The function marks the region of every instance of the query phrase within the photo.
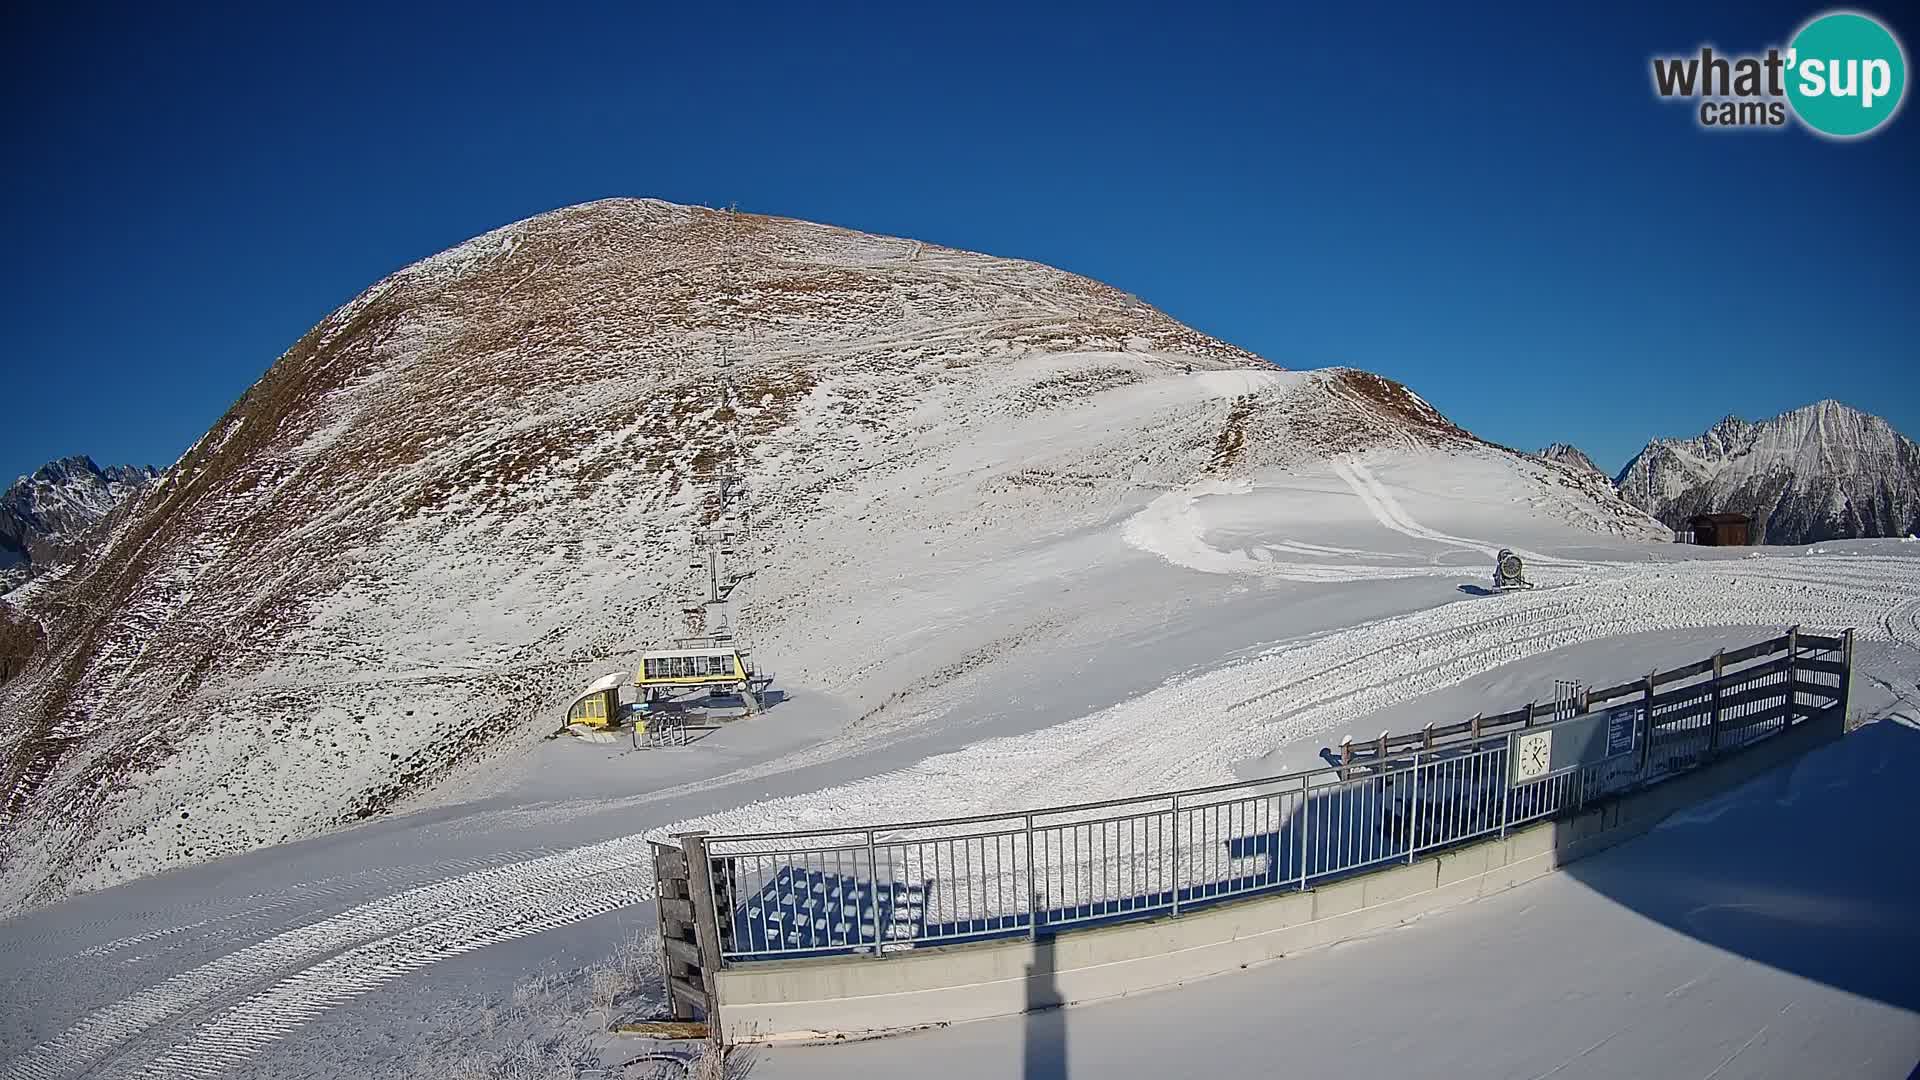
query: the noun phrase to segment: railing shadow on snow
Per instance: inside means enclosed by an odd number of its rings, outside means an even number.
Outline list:
[[[1561,872],[1610,901],[1672,931],[1728,953],[1826,986],[1912,1012],[1920,1012],[1920,923],[1913,914],[1920,891],[1920,859],[1911,836],[1914,777],[1920,776],[1920,730],[1895,720],[1863,725],[1840,740],[1760,774],[1741,787],[1672,816],[1632,844],[1567,864]]]
[[[1845,708],[1850,654],[1833,638],[1802,653],[1791,635],[1631,684],[1628,711],[1635,719],[1634,753],[1524,784],[1509,782],[1508,735],[1472,722],[1452,745],[1436,744],[1432,727],[1421,737],[1382,738],[1373,757],[1349,757],[1337,768],[1137,799],[1003,815],[860,829],[710,839],[725,963],[818,955],[879,954],[933,945],[1026,936],[1035,952],[1027,992],[1049,995],[1053,935],[1111,922],[1173,915],[1238,898],[1307,888],[1499,835],[1544,819],[1566,822],[1614,797],[1678,776],[1781,734],[1808,717]],[[1865,826],[1812,836],[1786,799],[1734,811],[1755,821],[1706,853],[1669,850],[1651,871],[1607,855],[1571,865],[1579,879],[1651,919],[1739,954],[1910,1009],[1920,1005],[1912,975],[1890,969],[1886,955],[1920,956],[1913,932],[1888,913],[1920,890],[1914,860],[1881,840],[1884,822],[1904,822],[1895,769],[1875,785]],[[1876,752],[1900,764],[1920,764],[1920,735],[1889,729],[1850,737],[1851,752]],[[1530,705],[1513,730],[1555,726]],[[1038,1045],[1064,1042],[1064,1028],[1047,1036],[1042,1020]],[[1658,839],[1634,850],[1664,851]]]

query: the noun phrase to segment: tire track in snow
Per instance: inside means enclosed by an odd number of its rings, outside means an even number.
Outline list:
[[[1920,650],[1920,598],[1916,598],[1887,611],[1881,621],[1881,625],[1889,640],[1910,649]]]
[[[56,1080],[96,1063],[111,1064],[128,1056],[131,1043],[157,1028],[177,1023],[212,1004],[216,1007],[263,984],[288,986],[276,1003],[304,1017],[345,997],[331,997],[336,988],[299,977],[323,958],[385,940],[388,961],[407,971],[440,957],[517,935],[515,929],[602,911],[648,899],[652,885],[649,857],[642,839],[620,838],[540,858],[470,873],[373,900],[311,924],[287,930],[162,981],[88,1015],[62,1033],[6,1064],[0,1076],[10,1080]],[[459,913],[421,927],[420,912],[441,910]],[[605,878],[612,884],[582,892],[582,883]],[[423,945],[420,933],[443,935]]]
[[[430,964],[506,941],[569,925],[651,898],[651,869],[604,872],[577,879],[561,891],[529,893],[492,910],[463,912],[371,942],[315,964],[225,1009],[143,1068],[110,1072],[107,1077],[169,1078],[221,1076],[269,1043],[284,1038],[326,1010]]]
[[[1234,482],[1205,481],[1156,497],[1146,508],[1129,517],[1122,527],[1122,538],[1128,545],[1153,554],[1170,563],[1207,573],[1229,574],[1252,573],[1275,578],[1312,583],[1338,583],[1372,579],[1396,579],[1431,576],[1460,576],[1463,568],[1422,565],[1373,565],[1348,562],[1292,562],[1273,557],[1277,545],[1267,546],[1268,558],[1256,558],[1248,551],[1233,553],[1218,549],[1205,542],[1205,528],[1198,516],[1196,501],[1206,495],[1243,493],[1245,487]]]
[[[55,951],[19,966],[6,980],[8,992],[75,962],[97,962],[129,949],[158,944],[156,957],[172,950],[196,947],[215,935],[224,946],[236,947],[236,938],[251,935],[262,937],[286,928],[284,922],[270,929],[243,924],[257,923],[277,913],[294,912],[312,922],[325,917],[319,910],[345,898],[376,890],[415,886],[460,873],[551,854],[551,850],[521,850],[429,863],[382,867],[235,897],[221,897],[158,910],[144,909],[11,939],[0,936],[0,945],[16,955],[22,948],[83,938],[91,933],[127,923],[151,922],[235,903],[248,905],[189,922],[161,926],[75,950]]]
[[[1895,647],[1920,652],[1920,596],[1887,611],[1881,621],[1881,628]],[[1910,708],[1920,707],[1920,681],[1912,670],[1902,671],[1887,670],[1881,673],[1884,677],[1869,676]]]
[[[1112,708],[1036,732],[978,743],[895,771],[809,795],[768,800],[685,824],[731,833],[1014,811],[1040,805],[1127,796],[1234,779],[1238,763],[1539,653],[1628,633],[1709,628],[1870,625],[1884,609],[1920,589],[1920,559],[1877,573],[1849,573],[1850,584],[1825,580],[1836,567],[1829,560],[1795,559],[1752,573],[1753,562],[1663,564],[1655,579],[1631,575],[1624,566],[1602,579],[1560,588],[1459,603],[1355,626],[1167,685]]]
[[[1920,641],[1920,560],[1835,556],[1661,564],[1600,564],[1586,568],[1597,576],[1565,587],[1459,603],[1337,630],[1164,686],[1129,702],[1028,735],[986,741],[897,770],[806,796],[760,802],[701,820],[708,827],[732,832],[955,813],[994,813],[1070,799],[1128,795],[1232,777],[1232,765],[1298,737],[1316,734],[1541,652],[1625,633],[1720,626],[1857,625],[1895,642]],[[644,840],[621,838],[408,889],[234,951],[98,1011],[6,1066],[7,1078],[58,1080],[81,1070],[112,1076],[211,1076],[226,1072],[333,1006],[440,960],[647,900],[652,888]],[[449,915],[421,924],[420,911],[449,911]],[[141,1053],[162,1039],[157,1057]]]

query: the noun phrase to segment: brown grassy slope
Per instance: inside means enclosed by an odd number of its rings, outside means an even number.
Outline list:
[[[190,744],[258,731],[328,740],[307,718],[330,700],[312,688],[331,681],[449,685],[440,697],[473,705],[401,743],[386,730],[358,733],[338,751],[364,777],[327,812],[339,820],[382,805],[521,722],[614,639],[568,637],[532,623],[448,663],[402,654],[378,636],[382,605],[401,613],[416,588],[364,553],[383,549],[434,551],[439,539],[473,523],[589,520],[616,497],[669,513],[691,485],[741,451],[725,440],[713,364],[723,342],[738,362],[743,405],[732,439],[804,450],[835,430],[897,431],[918,401],[1026,350],[1145,348],[1180,352],[1210,366],[1258,366],[1259,359],[1186,328],[1123,293],[1056,270],[804,223],[623,200],[561,210],[491,233],[384,280],[304,334],[121,521],[91,560],[29,601],[47,636],[0,689],[0,822],[35,819],[77,845],[99,815]],[[579,587],[566,574],[606,538],[565,528],[534,552],[553,566],[530,574],[558,595]],[[674,615],[664,592],[641,583],[606,620],[665,627]],[[675,562],[685,528],[647,525],[635,573]],[[206,778],[228,798],[272,800],[282,793],[243,785],[241,760]],[[327,630],[320,617],[344,597],[373,607],[352,632]],[[342,706],[355,726],[379,727],[377,694],[354,691]],[[803,405],[828,434],[797,432]],[[221,851],[213,838],[197,837],[196,855]],[[315,823],[296,819],[271,826],[296,832]]]

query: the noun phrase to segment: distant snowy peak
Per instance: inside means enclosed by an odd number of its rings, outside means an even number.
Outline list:
[[[1678,529],[1694,514],[1712,512],[1752,513],[1764,543],[1795,544],[1840,538],[1908,535],[1920,527],[1920,447],[1879,418],[1830,399],[1755,423],[1730,415],[1693,440],[1654,440],[1627,465],[1615,482],[1624,498]]]
[[[84,534],[159,474],[150,466],[119,465],[102,468],[85,455],[76,455],[52,461],[29,475],[21,476],[0,497],[0,588],[16,584],[35,569],[71,552]]]
[[[1586,453],[1571,444],[1556,443],[1550,445],[1538,452],[1537,456],[1581,471],[1606,475]]]

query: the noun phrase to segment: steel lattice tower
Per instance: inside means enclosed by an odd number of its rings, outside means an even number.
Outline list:
[[[745,443],[740,408],[742,400],[733,345],[736,324],[742,322],[740,293],[744,256],[739,247],[737,207],[730,205],[724,213],[724,247],[719,259],[721,316],[716,332],[718,415],[723,418],[715,437],[713,470],[709,477],[712,492],[701,503],[712,510],[694,536],[699,559],[693,564],[704,576],[702,597],[686,610],[690,623],[699,622],[698,636],[727,641],[742,641],[741,619],[731,597],[739,583],[751,575],[749,492],[745,464]]]

